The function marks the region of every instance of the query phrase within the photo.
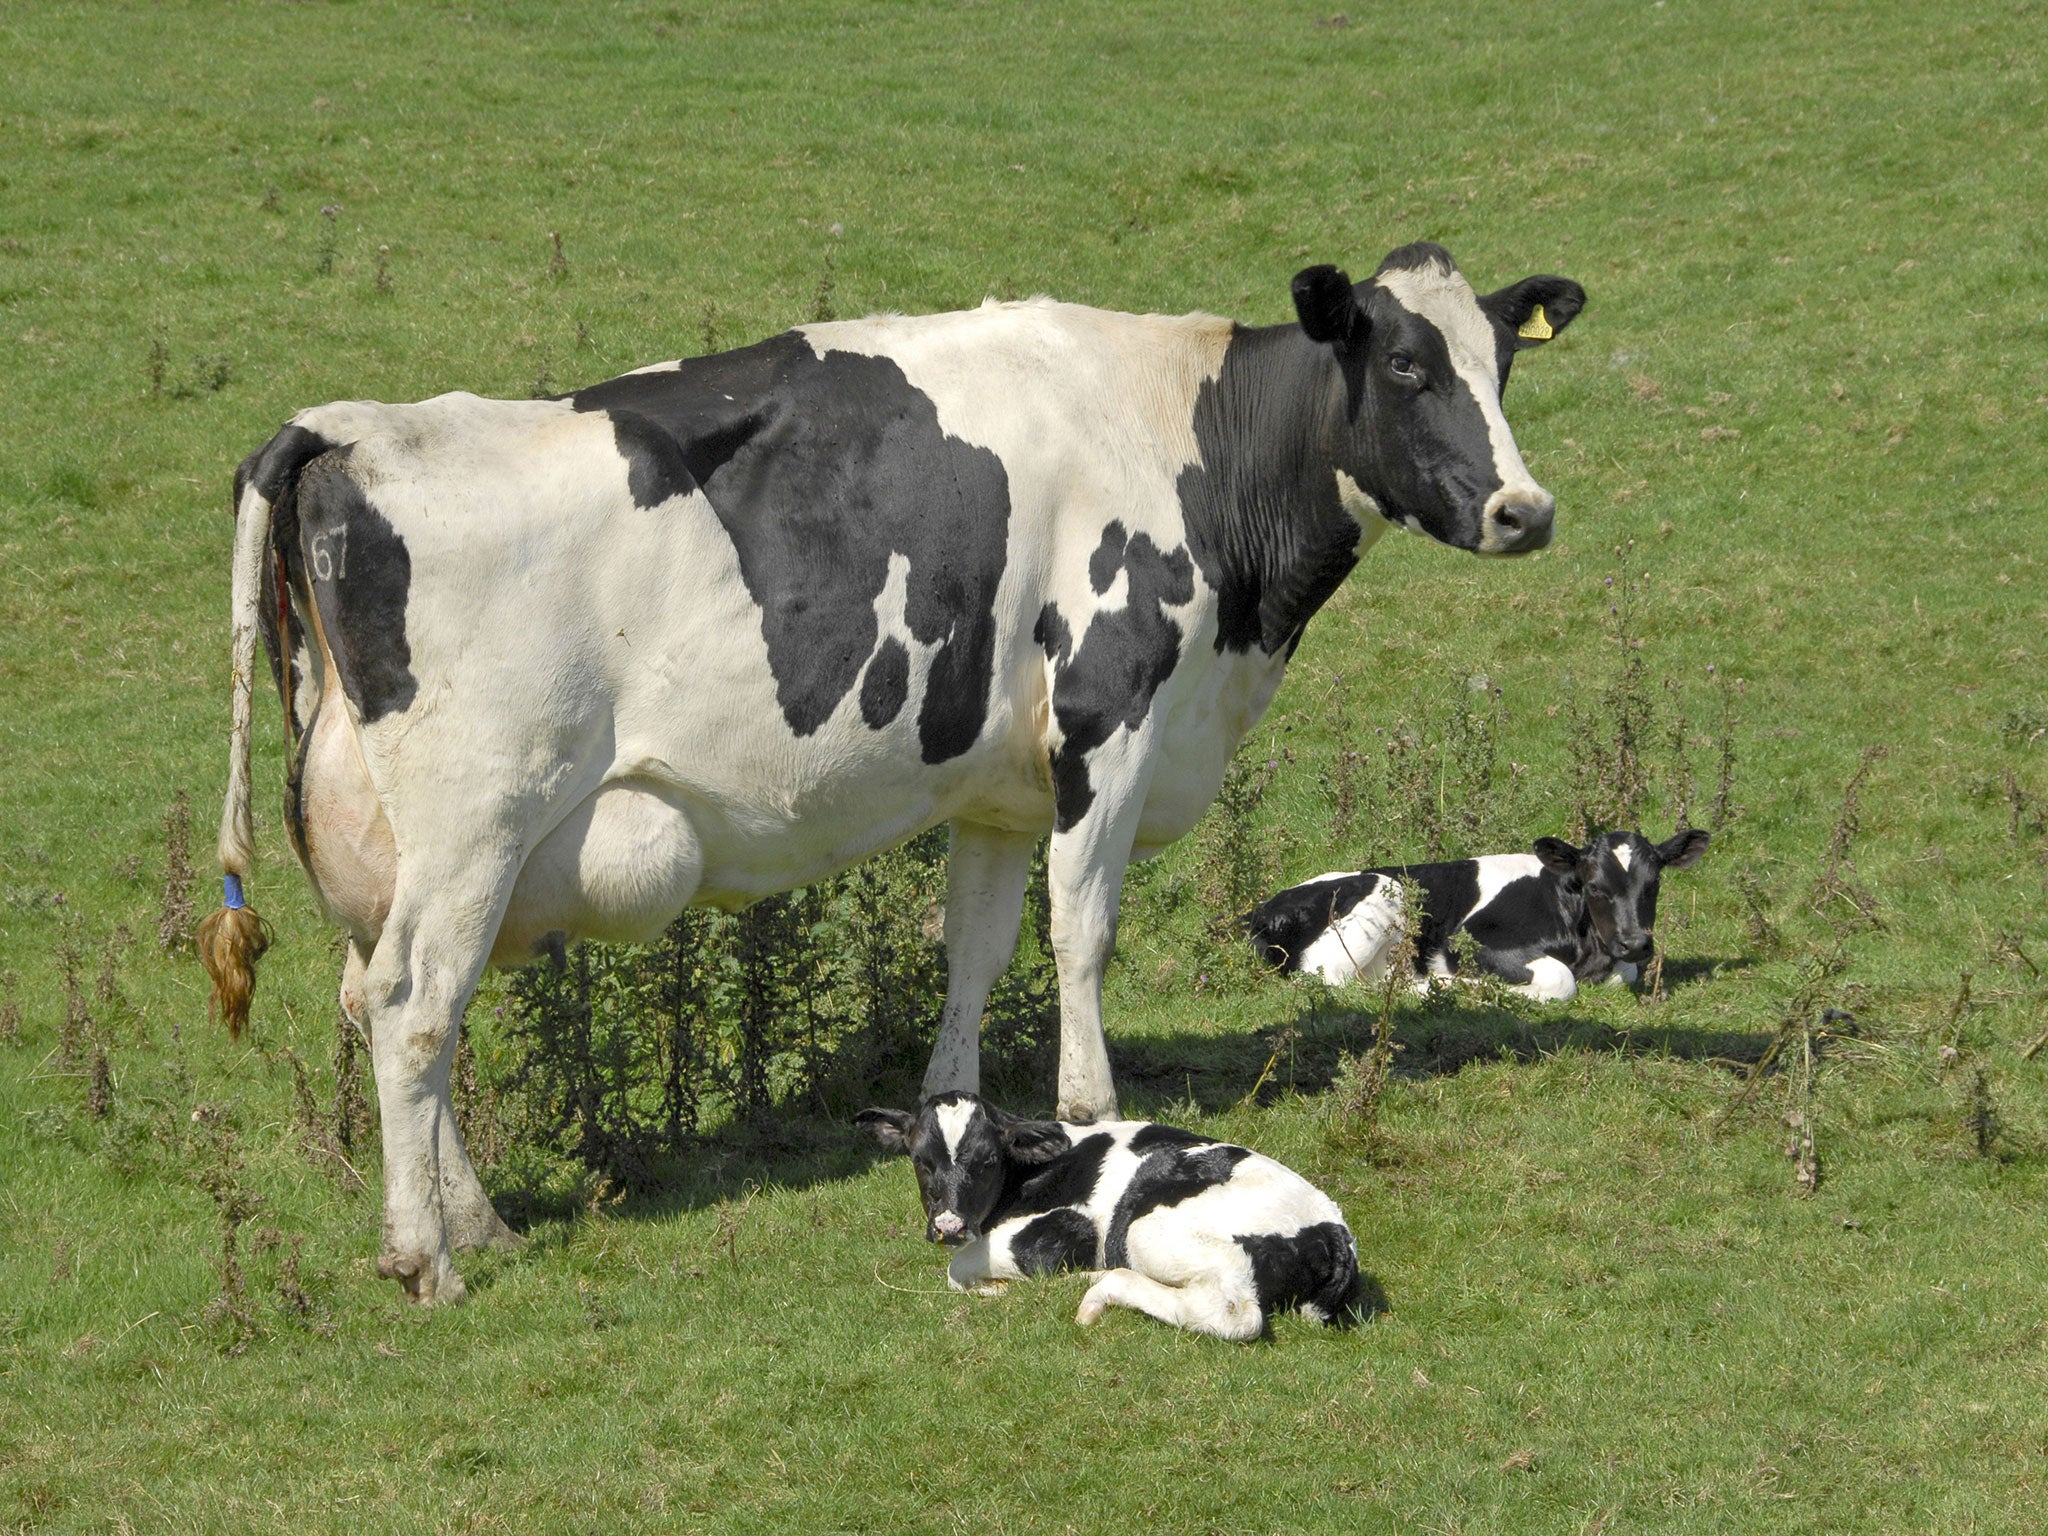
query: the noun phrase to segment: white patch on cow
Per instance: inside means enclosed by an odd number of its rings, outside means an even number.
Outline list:
[[[1392,270],[1379,274],[1375,281],[1409,311],[1433,323],[1444,338],[1452,365],[1471,393],[1484,418],[1493,455],[1493,468],[1502,485],[1494,500],[1544,497],[1522,458],[1502,408],[1494,328],[1465,277],[1455,269],[1429,263],[1422,266]]]
[[[1398,882],[1385,880],[1327,927],[1301,954],[1300,969],[1332,985],[1373,980],[1385,973],[1388,959],[1402,932],[1402,888]]]
[[[647,365],[627,371],[626,376],[680,371],[682,365],[680,360],[668,360]]]
[[[1563,962],[1545,955],[1528,963],[1532,980],[1513,989],[1534,999],[1544,1001],[1567,1001],[1574,997],[1577,989],[1575,977],[1570,967]]]
[[[972,1101],[956,1101],[937,1106],[935,1114],[949,1158],[956,1157],[963,1137],[976,1116],[981,1113],[979,1105]]]
[[[1633,855],[1631,847],[1625,843],[1616,843],[1611,850],[1616,861],[1624,872],[1628,871],[1631,867]]]
[[[1354,558],[1360,558],[1376,544],[1389,526],[1381,504],[1342,469],[1333,470],[1341,508],[1358,524],[1359,534],[1353,548]]]

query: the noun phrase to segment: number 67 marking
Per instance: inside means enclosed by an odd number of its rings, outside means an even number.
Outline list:
[[[330,532],[316,535],[310,545],[314,575],[318,580],[327,581],[346,578],[346,553],[348,529],[345,525]]]

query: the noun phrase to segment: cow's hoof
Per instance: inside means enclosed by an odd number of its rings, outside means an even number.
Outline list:
[[[466,1289],[459,1275],[445,1258],[410,1253],[382,1255],[377,1263],[380,1277],[398,1281],[408,1300],[421,1305],[454,1305],[465,1300]]]
[[[1082,1102],[1062,1102],[1057,1106],[1056,1117],[1061,1122],[1079,1125],[1087,1125],[1102,1121],[1113,1121],[1120,1118],[1116,1103],[1112,1100],[1105,1105]]]

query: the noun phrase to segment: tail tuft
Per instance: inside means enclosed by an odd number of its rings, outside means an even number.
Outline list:
[[[199,957],[213,985],[208,1014],[225,1020],[232,1039],[239,1039],[247,1022],[255,986],[255,966],[273,942],[270,925],[246,904],[224,905],[200,922],[196,935]]]

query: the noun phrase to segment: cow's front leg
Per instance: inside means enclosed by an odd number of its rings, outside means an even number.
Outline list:
[[[1087,757],[1085,782],[1090,795],[1082,809],[1071,798],[1060,811],[1050,845],[1048,870],[1052,941],[1059,979],[1061,1027],[1057,1115],[1063,1120],[1081,1123],[1118,1118],[1118,1109],[1102,1022],[1101,997],[1104,974],[1114,947],[1122,885],[1150,777],[1150,731],[1124,734]],[[1064,798],[1071,794],[1072,778],[1057,791]]]
[[[1036,838],[958,820],[951,827],[945,931],[948,972],[947,997],[935,1047],[922,1087],[925,1097],[951,1090],[974,1092],[979,1090],[979,1031],[988,992],[1012,960]]]
[[[510,889],[512,871],[439,871],[436,879],[402,868],[392,911],[362,979],[381,1118],[385,1196],[379,1273],[399,1281],[410,1299],[423,1303],[461,1301],[465,1289],[450,1257],[456,1243],[492,1238],[495,1219],[485,1198],[455,1130],[449,1088],[460,1020],[484,964]]]

